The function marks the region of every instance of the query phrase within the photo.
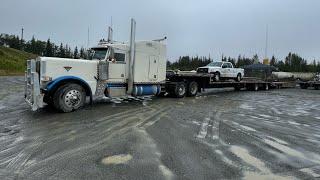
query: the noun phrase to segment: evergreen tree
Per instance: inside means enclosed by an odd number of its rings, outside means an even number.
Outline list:
[[[48,39],[46,43],[45,54],[45,56],[51,57],[54,56],[53,49],[53,45],[50,41],[50,39]]]
[[[78,59],[79,58],[78,55],[78,48],[76,46],[74,52],[73,57],[74,59]]]
[[[273,66],[277,65],[276,64],[276,60],[274,56],[275,55],[273,55],[270,61],[270,65]]]

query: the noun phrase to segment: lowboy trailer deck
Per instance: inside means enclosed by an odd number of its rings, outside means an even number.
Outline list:
[[[223,88],[232,87],[238,91],[244,88],[247,90],[255,91],[262,90],[268,90],[273,88],[294,87],[285,82],[274,82],[264,81],[260,79],[247,77],[242,79],[243,80],[239,82],[231,80],[223,81],[215,81],[214,74],[203,73],[189,72],[183,71],[185,72],[178,72],[168,71],[166,77],[165,91],[164,89],[161,93],[167,93],[172,96],[180,98],[186,96],[196,96],[198,92],[202,92],[204,89],[217,88]]]

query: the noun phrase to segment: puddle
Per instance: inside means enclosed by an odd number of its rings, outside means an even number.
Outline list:
[[[121,155],[116,155],[107,157],[102,159],[102,163],[106,165],[107,165],[116,164],[114,165],[121,164],[125,164],[132,159],[132,156],[129,154],[119,154]]]

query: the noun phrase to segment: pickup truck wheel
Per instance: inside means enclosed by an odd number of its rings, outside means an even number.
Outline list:
[[[84,88],[81,86],[77,84],[66,84],[57,89],[58,90],[54,93],[53,100],[53,104],[56,109],[62,112],[71,112],[78,109],[84,105],[85,103],[86,98],[86,94]]]
[[[178,82],[175,87],[175,89],[174,93],[175,97],[180,98],[181,98],[185,97],[186,93],[186,84],[182,82]]]
[[[215,81],[220,81],[220,73],[218,72],[216,72],[214,76]]]
[[[197,82],[193,81],[188,84],[187,96],[192,97],[197,95],[198,90],[198,86]]]
[[[236,78],[236,81],[239,82],[242,80],[242,77],[240,73],[239,72]]]

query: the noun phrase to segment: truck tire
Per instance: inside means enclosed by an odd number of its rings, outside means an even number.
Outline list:
[[[198,92],[198,83],[194,81],[193,81],[189,83],[188,86],[187,92],[187,96],[192,97],[196,96]]]
[[[58,90],[54,93],[53,100],[53,104],[56,109],[62,112],[71,112],[76,110],[83,106],[85,103],[86,98],[86,94],[85,89],[81,86],[77,84],[66,84],[56,89]]]
[[[220,73],[219,72],[215,72],[217,73],[214,73],[214,78],[216,82],[220,81],[221,77]]]
[[[183,82],[178,82],[175,87],[174,92],[174,96],[178,98],[181,98],[185,97],[186,93],[186,84]]]
[[[236,81],[239,82],[242,80],[241,72],[240,74],[239,72],[236,78]]]
[[[269,84],[265,84],[264,87],[264,88],[267,92],[269,89]]]

